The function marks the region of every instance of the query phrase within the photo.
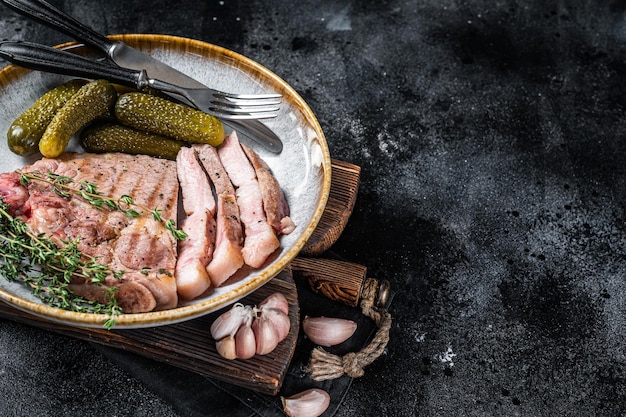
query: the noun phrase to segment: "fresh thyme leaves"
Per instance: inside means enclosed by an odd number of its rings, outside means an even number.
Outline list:
[[[9,215],[9,206],[0,200],[0,272],[8,281],[20,281],[29,287],[34,295],[50,306],[72,311],[94,313],[108,315],[103,326],[108,329],[112,328],[121,310],[115,297],[116,287],[106,288],[105,303],[83,299],[68,288],[74,277],[81,277],[96,284],[101,284],[107,276],[111,275],[117,278],[122,277],[123,271],[111,271],[107,266],[100,264],[94,259],[85,260],[77,246],[78,241],[62,241],[62,248],[43,234],[36,235],[32,233],[21,219]]]
[[[186,239],[187,235],[183,230],[179,229],[176,228],[175,222],[171,219],[169,219],[164,223],[165,228],[171,232],[176,240],[182,240]]]
[[[183,240],[188,236],[185,232],[176,228],[176,224],[174,220],[170,219],[164,221],[161,210],[157,209],[150,209],[135,203],[132,197],[128,195],[123,195],[116,199],[100,194],[97,185],[89,181],[80,181],[77,187],[69,184],[74,184],[74,178],[52,173],[43,174],[37,171],[31,172],[22,172],[20,178],[21,185],[26,185],[33,180],[41,181],[52,185],[55,193],[61,197],[68,198],[73,194],[79,196],[93,206],[100,209],[105,207],[112,210],[119,210],[127,216],[131,218],[136,218],[140,216],[139,210],[151,214],[154,220],[164,224],[165,228],[170,231],[176,240]]]

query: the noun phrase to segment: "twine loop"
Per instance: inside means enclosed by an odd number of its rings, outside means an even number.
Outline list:
[[[378,283],[376,279],[368,278],[364,284],[360,306],[364,315],[373,320],[378,329],[372,341],[359,352],[351,352],[341,357],[330,353],[320,347],[313,349],[308,368],[312,380],[321,381],[339,378],[344,374],[354,378],[364,376],[364,368],[382,355],[388,343],[392,319],[390,313],[384,308],[375,306]]]

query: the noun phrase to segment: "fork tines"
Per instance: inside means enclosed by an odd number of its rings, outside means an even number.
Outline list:
[[[279,107],[275,106],[268,106],[264,107],[254,106],[254,108],[238,107],[228,107],[223,104],[209,107],[210,113],[219,118],[236,120],[257,119],[267,119],[276,117],[278,114]]]
[[[283,96],[279,94],[249,94],[251,95],[219,92],[215,92],[211,101],[212,106],[209,109],[218,117],[233,119],[257,119],[272,118],[277,116]]]
[[[217,98],[230,99],[235,100],[239,99],[241,100],[272,99],[279,100],[279,103],[282,98],[282,94],[274,93],[250,94],[244,94],[232,93],[220,91],[216,91],[212,94]]]

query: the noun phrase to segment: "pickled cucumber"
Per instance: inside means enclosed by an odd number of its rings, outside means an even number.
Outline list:
[[[91,121],[109,115],[117,98],[116,88],[109,82],[105,80],[94,80],[81,87],[54,116],[44,133],[39,144],[39,149],[43,156],[53,158],[59,156],[64,150],[72,136]]]
[[[26,156],[32,155],[38,151],[41,138],[57,111],[83,86],[87,83],[87,80],[77,79],[73,79],[47,92],[37,99],[33,105],[23,113],[12,123],[7,132],[7,141],[9,149],[16,154]]]
[[[137,130],[133,128],[114,123],[99,123],[84,129],[80,136],[80,142],[82,147],[88,152],[100,153],[107,152],[121,152],[131,154],[142,154],[166,159],[175,160],[178,152],[183,145],[184,147],[184,142],[147,132]]]
[[[122,124],[153,133],[170,137],[187,142],[196,143],[205,143],[218,147],[224,140],[224,128],[221,122],[213,116],[185,105],[172,102],[166,99],[143,93],[132,92],[121,95],[118,99],[115,106],[115,116]]]

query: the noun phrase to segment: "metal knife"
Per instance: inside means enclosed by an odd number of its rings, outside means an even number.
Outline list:
[[[149,77],[184,87],[191,88],[207,88],[203,84],[183,73],[122,42],[109,39],[84,25],[55,7],[42,0],[0,0],[4,4],[17,12],[63,33],[89,46],[96,48],[106,55],[108,59],[121,67],[137,70],[145,70]],[[222,122],[274,154],[282,152],[283,144],[274,132],[258,120],[247,120],[237,121],[230,120]],[[174,97],[180,101],[179,96]]]

